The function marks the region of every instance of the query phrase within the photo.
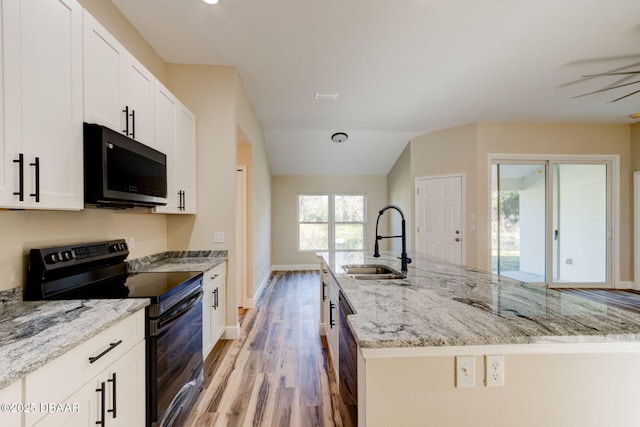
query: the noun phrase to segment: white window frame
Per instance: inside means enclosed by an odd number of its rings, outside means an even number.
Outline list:
[[[612,167],[611,176],[611,198],[609,202],[611,210],[611,220],[609,233],[610,237],[610,266],[611,272],[608,285],[613,288],[617,288],[620,280],[620,256],[619,252],[620,234],[620,155],[606,154],[535,154],[513,153],[489,153],[488,158],[487,196],[489,209],[491,205],[491,168],[493,164],[502,161],[547,161],[551,164],[567,162],[571,162],[590,161],[594,162],[603,161],[611,162]],[[488,255],[488,265],[491,266],[491,235],[489,234],[487,239]],[[487,230],[491,230],[491,216],[489,212],[487,216]],[[551,208],[551,203],[547,204],[549,211]],[[547,247],[547,251],[551,250]]]
[[[347,252],[364,251],[367,246],[367,236],[366,229],[368,220],[367,213],[367,197],[366,193],[353,193],[349,192],[339,193],[318,193],[307,192],[303,193],[298,193],[296,197],[296,202],[297,240],[297,251],[304,253],[323,252],[328,251]],[[301,196],[328,196],[328,222],[301,222],[299,209]],[[335,196],[363,196],[363,222],[353,222],[335,221]],[[328,249],[300,249],[300,224],[328,224]],[[362,224],[363,236],[363,249],[335,249],[335,228],[336,224]]]

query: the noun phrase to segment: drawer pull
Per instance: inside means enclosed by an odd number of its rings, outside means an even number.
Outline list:
[[[119,345],[124,341],[120,340],[114,343],[110,343],[108,348],[98,355],[93,357],[89,357],[89,363],[91,363],[91,364],[95,362],[109,352]]]

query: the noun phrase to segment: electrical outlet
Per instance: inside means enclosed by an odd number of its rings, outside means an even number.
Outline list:
[[[485,380],[486,386],[493,387],[500,386],[504,386],[504,356],[500,355],[486,355],[485,358],[485,366],[486,370],[485,375]]]
[[[475,387],[475,370],[474,368],[475,360],[474,356],[456,356],[456,387],[460,388],[464,388]]]
[[[135,247],[135,241],[133,236],[130,236],[129,239],[128,246],[129,250],[133,250]]]
[[[225,232],[214,232],[213,235],[213,239],[214,243],[224,243],[225,238],[224,233]]]

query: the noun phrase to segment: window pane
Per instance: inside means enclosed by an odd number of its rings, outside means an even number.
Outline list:
[[[328,224],[299,224],[299,250],[328,250]]]
[[[504,276],[529,282],[546,282],[546,182],[545,165],[537,164],[501,164],[492,166],[492,271]]]
[[[364,196],[360,195],[356,196],[346,195],[341,196],[337,195],[334,200],[335,202],[335,216],[334,220],[337,222],[364,222]]]
[[[328,222],[329,211],[328,210],[328,195],[301,195],[298,197],[299,201],[298,213],[299,215],[298,222]]]
[[[557,164],[554,170],[554,209],[553,216],[554,232],[553,249],[553,282],[588,283],[605,283],[607,279],[607,176],[606,164]]]
[[[347,224],[335,224],[335,250],[360,250],[364,249],[363,238],[363,224],[359,223]]]

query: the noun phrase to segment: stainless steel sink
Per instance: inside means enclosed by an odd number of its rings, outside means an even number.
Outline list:
[[[348,276],[354,279],[367,280],[379,280],[398,279],[402,279],[406,277],[405,275],[393,269],[383,265],[369,264],[355,264],[353,265],[343,265],[342,268],[344,269]]]

